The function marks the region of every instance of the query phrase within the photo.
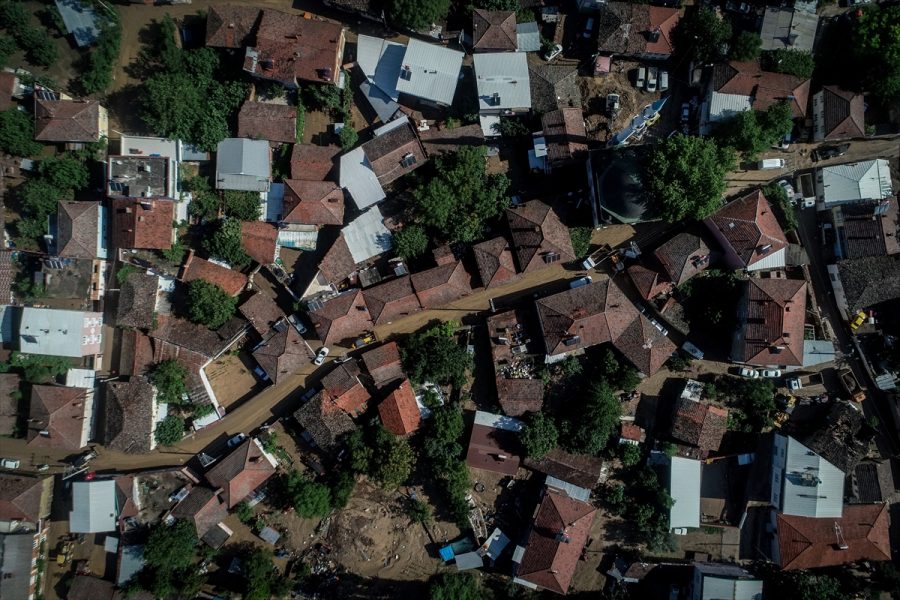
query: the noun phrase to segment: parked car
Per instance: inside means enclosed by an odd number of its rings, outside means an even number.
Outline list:
[[[797,201],[798,194],[795,191],[792,185],[787,179],[781,179],[776,182],[778,186],[783,189],[789,202],[793,204]]]
[[[1,467],[7,469],[18,469],[20,466],[20,462],[18,459],[4,458],[0,462]]]
[[[739,372],[740,376],[747,378],[755,379],[760,377],[760,372],[754,369],[747,367],[742,367]]]
[[[587,39],[591,37],[594,25],[594,18],[590,17],[587,21],[585,27],[583,34],[582,34],[585,39]]]
[[[681,111],[681,123],[686,124],[690,119],[690,104],[686,102],[682,104]]]
[[[854,317],[850,323],[850,328],[854,331],[863,324],[867,317],[866,313],[863,311],[859,311]]]
[[[238,433],[228,440],[226,444],[228,449],[235,447],[241,443],[245,440],[247,436],[243,433]]]
[[[700,360],[704,359],[704,352],[698,347],[694,344],[688,341],[685,341],[681,348],[685,352],[694,358]]]
[[[825,160],[841,156],[845,154],[849,149],[850,145],[849,142],[834,146],[825,146],[818,148],[812,152],[812,157],[814,161]]]
[[[77,468],[81,468],[87,465],[87,463],[98,456],[97,452],[92,448],[91,449],[78,456],[73,462],[73,465]]]
[[[781,377],[781,371],[777,369],[765,369],[760,372],[760,375],[765,378],[777,378]]]
[[[296,329],[298,333],[302,335],[306,333],[307,329],[301,319],[299,314],[292,313],[287,317],[292,326]]]
[[[555,44],[549,51],[543,54],[543,58],[547,61],[551,61],[561,54],[563,50],[563,46],[559,44]]]
[[[667,336],[668,334],[668,330],[660,323],[655,319],[650,319],[651,324],[659,331],[661,332],[663,336]]]
[[[313,364],[318,365],[322,365],[325,359],[329,353],[329,347],[322,347],[317,354]]]
[[[574,289],[588,285],[592,283],[592,278],[589,276],[585,276],[570,282],[570,289]]]
[[[619,94],[612,93],[607,95],[606,106],[607,112],[611,115],[615,114],[619,110],[620,106],[620,98]]]
[[[256,377],[262,381],[269,381],[269,377],[267,373],[263,370],[261,366],[257,365],[257,366],[253,368],[253,372]]]
[[[659,72],[659,92],[667,91],[669,87],[669,76],[667,71],[663,70]]]
[[[646,67],[638,67],[636,75],[636,80],[635,84],[636,88],[640,89],[644,88],[646,79]]]
[[[174,492],[170,495],[168,499],[170,503],[178,503],[185,498],[186,498],[189,493],[191,488],[188,486],[183,486],[178,490]]]
[[[657,92],[658,74],[658,67],[650,67],[647,71],[647,79],[645,87],[645,91],[650,92]]]

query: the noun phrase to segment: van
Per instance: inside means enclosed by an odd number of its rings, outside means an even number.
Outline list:
[[[785,160],[779,158],[777,159],[764,159],[758,163],[758,169],[764,170],[767,169],[783,169],[785,166]]]
[[[594,25],[594,18],[592,17],[587,20],[584,32],[583,33],[583,37],[586,39],[591,37],[592,32]]]
[[[639,89],[643,88],[645,84],[646,74],[646,68],[642,67],[637,69],[636,82],[635,86]]]
[[[669,87],[669,76],[667,71],[664,70],[659,73],[659,92],[667,91]]]
[[[648,92],[657,92],[657,79],[658,69],[655,67],[650,67],[647,71],[647,79],[645,89]]]

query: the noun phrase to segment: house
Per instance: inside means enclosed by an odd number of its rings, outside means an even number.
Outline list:
[[[508,116],[529,113],[531,109],[531,100],[529,74],[526,53],[519,53],[500,52],[475,54],[473,58],[481,126],[485,137],[497,137],[500,133],[497,128],[500,122],[500,115]]]
[[[0,476],[0,530],[8,532],[24,529],[32,531],[41,531],[42,527],[42,521],[49,518],[52,504],[54,477],[34,477],[11,472],[2,472]]]
[[[105,384],[105,408],[103,434],[103,446],[116,451],[131,454],[142,454],[151,452],[157,445],[154,435],[158,417],[157,393],[155,387],[142,377],[131,377],[124,381],[110,381]]]
[[[278,240],[279,230],[275,225],[261,221],[245,221],[241,223],[242,247],[249,257],[262,266],[271,265],[277,261],[279,254]]]
[[[409,40],[405,50],[396,88],[399,93],[420,100],[427,104],[448,107],[452,104],[458,82],[464,54],[440,45],[426,43],[413,38]]]
[[[358,266],[391,249],[393,245],[392,233],[385,227],[383,218],[377,206],[373,206],[363,213],[342,229],[341,233],[329,249],[318,266],[320,275],[324,278],[323,286],[331,285],[335,287],[346,279],[355,277],[358,272]]]
[[[835,265],[829,265],[828,269],[837,304],[846,315],[854,314],[859,311],[893,299],[900,298],[900,260],[895,256],[880,256],[841,261]]]
[[[78,100],[54,100],[35,97],[34,107],[35,119],[35,140],[43,142],[70,143],[92,143],[108,137],[108,111],[96,101]]]
[[[271,336],[267,337],[258,345],[252,351],[253,358],[265,372],[274,384],[299,371],[303,367],[311,363],[315,356],[312,350],[296,329],[283,322]]]
[[[745,283],[744,293],[738,305],[738,324],[732,349],[732,360],[748,364],[761,366],[776,365],[802,366],[803,360],[807,285],[805,281],[779,278],[762,279],[752,278]]]
[[[384,13],[382,3],[378,0],[323,0],[323,4],[339,11],[380,23],[384,23]]]
[[[544,589],[566,595],[573,578],[582,552],[587,541],[597,510],[588,503],[569,497],[562,492],[546,488],[538,508],[524,550],[517,546],[513,557],[515,573],[514,582],[533,589]]]
[[[773,441],[770,502],[779,514],[830,520],[842,518],[843,510],[844,473],[811,449],[792,437],[779,434],[775,434]]]
[[[175,198],[175,192],[173,178],[168,172],[170,165],[170,157],[160,156],[130,155],[115,155],[108,157],[107,166],[107,195],[111,197],[140,198],[149,198],[160,197]]]
[[[703,221],[725,251],[725,262],[729,268],[753,271],[783,268],[786,264],[786,258],[788,243],[769,202],[760,189],[731,202]]]
[[[58,204],[57,223],[56,255],[62,258],[72,258],[89,260],[107,258],[108,254],[106,209],[98,202],[81,202],[60,200]]]
[[[297,141],[297,107],[281,104],[247,101],[242,106],[238,114],[238,137],[269,141],[273,146],[282,143],[293,143]]]
[[[345,41],[345,30],[340,24],[309,18],[301,14],[290,14],[267,9],[263,11],[256,35],[255,44],[246,48],[243,70],[262,79],[276,81],[289,88],[296,89],[301,82],[337,84],[340,77]]]
[[[637,446],[646,441],[646,433],[644,429],[632,422],[622,421],[620,424],[620,434],[618,442],[620,444],[628,444]]]
[[[382,389],[406,377],[402,364],[398,346],[396,342],[392,341],[363,352],[360,357],[372,383],[377,389]]]
[[[567,262],[576,260],[568,228],[560,220],[556,213],[550,206],[539,200],[532,200],[507,210],[506,215],[519,272],[526,273],[545,267],[556,262]]]
[[[390,393],[378,406],[379,417],[385,429],[396,436],[405,436],[417,430],[421,424],[421,413],[416,401],[416,396],[408,379],[403,379],[397,388]]]
[[[776,520],[777,536],[775,542],[774,561],[784,570],[810,569],[850,564],[865,561],[888,561],[892,558],[889,537],[889,505],[885,503],[865,505],[848,505],[843,508],[843,514],[830,518],[818,518],[778,514]]]
[[[669,465],[668,474],[669,492],[674,504],[670,507],[669,526],[671,530],[681,530],[700,527],[701,477],[702,462],[698,460],[676,456],[668,458]]]
[[[661,266],[669,281],[675,286],[679,286],[707,268],[710,263],[710,250],[706,243],[699,236],[686,232],[682,232],[660,245],[654,252],[654,256]]]
[[[599,458],[585,454],[574,454],[566,452],[559,448],[553,448],[542,459],[526,458],[524,462],[526,467],[553,477],[557,479],[585,489],[592,489],[597,486],[603,473],[603,461]]]
[[[46,538],[49,528],[42,531],[30,532],[0,533],[0,597],[16,600],[32,600],[36,597],[42,597],[48,577],[42,577],[46,556],[46,543],[42,543]]]
[[[525,424],[521,421],[511,417],[489,413],[482,411],[476,411],[469,441],[466,458],[467,465],[472,468],[485,470],[505,475],[515,476],[521,463],[524,453],[519,436]]]
[[[275,474],[277,466],[277,460],[265,451],[258,439],[254,438],[248,438],[231,451],[226,457],[218,461],[205,475],[212,487],[220,490],[221,498],[227,508],[232,509]]]
[[[831,219],[837,239],[835,251],[839,259],[852,259],[900,254],[900,241],[897,236],[900,231],[900,220],[898,220],[898,201],[894,198],[889,198],[882,201],[860,202],[835,206],[831,210]]]
[[[251,325],[261,336],[265,336],[274,326],[278,322],[285,318],[284,314],[272,298],[261,291],[257,291],[247,300],[238,307],[239,312],[246,318]]]
[[[727,428],[728,410],[692,399],[682,397],[677,400],[674,412],[671,434],[677,441],[699,448],[699,458],[704,459],[711,453],[718,450]]]
[[[112,582],[96,577],[88,575],[76,575],[71,581],[71,585],[66,596],[67,600],[120,600],[121,592],[117,593],[115,586]]]
[[[473,245],[472,249],[483,288],[489,288],[508,283],[516,278],[516,269],[512,252],[506,237],[500,236]]]
[[[21,84],[18,76],[14,72],[0,71],[0,111],[5,111],[15,106],[14,98],[22,97],[19,92]]]
[[[410,279],[413,287],[421,305],[426,310],[445,306],[471,293],[472,289],[470,276],[461,261],[456,261],[413,274]]]
[[[119,512],[117,504],[116,483],[111,479],[75,481],[71,484],[72,496],[72,509],[69,515],[69,531],[73,533],[104,533],[116,531]]]
[[[320,391],[295,412],[294,416],[314,444],[327,452],[334,447],[341,436],[354,430],[356,426],[351,418]]]
[[[351,416],[356,417],[365,412],[368,402],[371,398],[368,392],[359,379],[360,370],[355,360],[338,365],[323,377],[321,381],[323,393],[327,398],[339,408]]]
[[[194,525],[197,537],[205,542],[213,548],[221,547],[232,532],[224,526],[223,521],[228,517],[228,509],[226,505],[221,499],[218,492],[205,486],[195,486],[190,491],[187,496],[172,509],[170,514],[177,519],[186,519]]]
[[[245,6],[225,4],[221,5],[217,4],[210,7],[207,15],[206,32],[206,46],[215,48],[240,49],[251,44],[262,15],[262,10]]]
[[[856,467],[870,455],[870,448],[874,435],[868,426],[864,415],[848,402],[834,402],[830,407],[826,414],[821,417],[816,427],[798,438],[801,443],[845,474],[852,474]],[[845,484],[845,499],[850,495]]]
[[[400,109],[397,86],[407,45],[361,34],[357,42],[357,65],[365,78],[360,84],[360,90],[366,98],[380,120],[384,123],[391,121]]]
[[[581,95],[578,83],[578,76],[577,69],[573,67],[542,62],[528,65],[531,92],[532,108],[535,112],[544,113],[563,108],[581,106]]]
[[[336,183],[329,181],[286,179],[284,183],[285,187],[282,222],[286,224],[329,225],[343,225],[345,207],[343,190]]]
[[[321,307],[310,311],[309,316],[316,330],[318,337],[326,346],[355,338],[360,332],[369,329],[373,324],[362,290],[356,289],[351,289],[323,303]]]
[[[818,25],[818,17],[814,11],[804,10],[798,7],[782,7],[766,6],[760,33],[762,51],[791,50],[812,53]]]
[[[484,146],[485,137],[480,125],[475,123],[448,128],[446,122],[436,124],[423,131],[416,131],[428,157],[434,157],[439,155],[457,152],[464,147],[477,147]]]
[[[102,331],[103,313],[30,307],[22,307],[19,328],[18,350],[23,353],[77,358],[98,356],[102,350]]]
[[[598,49],[601,53],[646,60],[666,60],[672,55],[674,48],[672,34],[683,13],[680,9],[622,2],[606,2],[600,9],[596,17],[598,37]]]
[[[228,296],[236,296],[247,286],[248,279],[246,275],[217,263],[198,257],[191,250],[181,271],[181,282],[188,283],[195,280],[202,280],[215,285],[222,289]]]
[[[755,577],[745,569],[737,565],[711,562],[694,563],[690,594],[690,600],[763,600],[763,581]]]
[[[420,311],[422,308],[413,288],[410,276],[404,275],[363,290],[362,294],[372,321],[376,325],[384,324]]]
[[[127,198],[111,198],[109,202],[111,216],[111,243],[116,250],[144,249],[164,250],[171,248],[176,234],[173,224],[176,220],[175,201],[168,199],[152,198],[143,198],[139,200]]]
[[[544,385],[542,379],[512,378],[497,376],[496,381],[498,401],[505,414],[514,417],[522,416],[527,412],[539,412],[543,406],[544,394]]]
[[[517,48],[517,20],[515,11],[497,11],[474,8],[472,12],[472,52],[515,52]]]
[[[220,141],[217,147],[216,170],[216,189],[261,192],[266,192],[270,189],[271,171],[271,148],[266,140],[253,140],[241,138],[228,138]]]
[[[551,168],[567,164],[580,157],[587,152],[587,135],[582,111],[580,107],[566,107],[545,113],[541,119],[547,151],[546,160]]]
[[[816,170],[816,191],[818,202],[818,210],[826,209],[840,204],[864,201],[878,201],[886,199],[893,195],[893,191],[889,163],[885,158],[863,161],[826,167]]]
[[[87,445],[92,436],[92,424],[94,408],[94,395],[92,390],[51,385],[34,385],[31,389],[31,397],[28,424],[28,445],[35,449],[43,448],[76,452]]]
[[[335,166],[336,159],[341,152],[341,148],[335,145],[317,146],[319,145],[298,143],[293,146],[290,160],[291,172],[291,178],[295,180],[316,181],[322,181],[330,179]]]
[[[414,170],[426,162],[427,157],[413,127],[408,118],[402,117],[374,129],[374,138],[341,156],[339,184],[349,192],[357,207],[362,210],[385,199],[384,187],[404,175]]]
[[[865,126],[865,103],[863,94],[849,91],[835,86],[825,86],[813,96],[813,141],[835,140],[864,137],[866,133]]]

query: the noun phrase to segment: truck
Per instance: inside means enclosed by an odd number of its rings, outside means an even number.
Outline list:
[[[811,374],[798,374],[792,377],[786,378],[786,384],[789,390],[794,391],[802,389],[806,386],[807,387],[815,385],[819,385],[823,384],[821,375],[818,373],[813,373]]]
[[[845,368],[837,372],[842,386],[854,402],[861,403],[866,399],[866,395],[855,376],[853,372],[850,368]]]

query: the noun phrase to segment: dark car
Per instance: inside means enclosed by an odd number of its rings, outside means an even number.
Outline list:
[[[832,146],[823,146],[813,151],[812,157],[815,161],[824,160],[841,156],[845,154],[850,147],[849,143]]]

